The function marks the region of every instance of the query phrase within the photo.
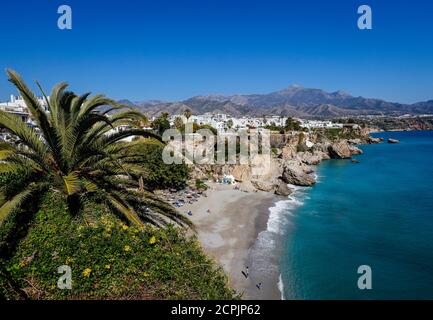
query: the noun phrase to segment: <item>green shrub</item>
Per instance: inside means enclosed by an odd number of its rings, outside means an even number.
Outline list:
[[[205,182],[200,179],[196,179],[195,184],[195,185],[198,190],[207,190],[208,188],[208,187]]]
[[[142,175],[147,188],[151,190],[169,188],[180,188],[184,187],[188,178],[189,172],[188,166],[185,164],[171,164],[169,165],[164,163],[162,157],[163,146],[160,144],[144,142],[138,144],[130,151],[133,153],[138,153],[140,164],[143,168]]]
[[[164,230],[148,227],[144,230],[125,224],[102,205],[85,206],[83,214],[74,217],[67,212],[65,204],[54,194],[50,194],[45,197],[43,204],[36,214],[27,235],[20,240],[14,254],[10,258],[1,260],[0,273],[0,295],[7,298],[19,298],[18,292],[23,292],[32,299],[231,299],[236,297],[233,292],[227,285],[227,279],[223,271],[207,258],[195,238],[185,236],[184,232],[173,227]],[[61,290],[57,288],[58,275],[57,268],[62,265],[69,265],[72,269],[72,290]],[[11,284],[15,284],[18,290],[12,290]]]

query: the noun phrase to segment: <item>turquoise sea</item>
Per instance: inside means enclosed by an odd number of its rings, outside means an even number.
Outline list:
[[[277,204],[279,213],[285,210],[284,224],[280,270],[281,274],[280,285],[284,299],[433,299],[433,131],[391,132],[372,134],[377,137],[400,139],[400,144],[382,144],[361,146],[365,154],[355,157],[361,162],[355,165],[349,160],[329,160],[319,165],[317,172],[319,183],[311,188],[299,188],[291,200]],[[360,265],[369,265],[372,270],[372,290],[360,290],[357,286],[358,277],[357,270]]]

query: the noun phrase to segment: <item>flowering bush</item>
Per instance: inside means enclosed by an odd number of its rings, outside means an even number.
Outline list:
[[[235,298],[234,292],[227,286],[227,279],[223,272],[204,254],[195,238],[187,237],[179,228],[169,227],[165,230],[148,227],[143,230],[127,225],[102,205],[93,205],[81,215],[74,217],[67,213],[66,208],[55,194],[50,194],[44,200],[43,204],[35,216],[28,233],[18,240],[13,255],[3,260],[8,279],[0,274],[0,294],[8,298],[18,298],[18,294],[9,287],[12,282],[31,299],[228,299]],[[61,274],[57,274],[57,267],[68,264],[72,271],[72,290],[62,290],[57,287],[57,282]]]

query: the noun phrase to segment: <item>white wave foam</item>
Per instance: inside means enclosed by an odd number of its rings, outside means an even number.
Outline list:
[[[269,208],[270,213],[267,224],[267,231],[272,232],[278,234],[283,234],[285,230],[285,226],[290,222],[288,218],[293,215],[293,211],[300,206],[304,204],[303,200],[306,196],[305,191],[309,188],[294,186],[294,192],[289,196],[287,200],[283,200],[276,202],[274,207]]]
[[[270,266],[269,261],[271,261],[273,255],[278,254],[276,250],[275,243],[278,239],[282,239],[282,235],[288,230],[288,226],[291,222],[291,218],[297,208],[303,205],[305,200],[308,199],[308,191],[312,188],[308,187],[304,187],[289,185],[289,187],[293,189],[293,192],[287,199],[276,202],[274,206],[268,209],[270,213],[267,224],[267,229],[259,234],[258,240],[256,244],[256,251],[262,253],[258,255],[262,258],[260,259],[256,259],[257,263],[269,271]],[[281,299],[284,300],[284,286],[281,273],[277,264],[275,267],[275,276],[279,275],[278,281],[277,283],[278,289],[281,293]]]
[[[281,300],[284,300],[284,285],[282,280],[282,276],[280,273],[278,284],[278,288],[281,294]]]

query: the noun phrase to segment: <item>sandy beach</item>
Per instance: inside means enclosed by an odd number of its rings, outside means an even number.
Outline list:
[[[272,193],[235,190],[233,186],[208,183],[207,197],[201,197],[197,202],[183,206],[181,212],[191,210],[193,214],[190,218],[196,226],[198,237],[205,251],[221,265],[229,276],[231,286],[246,299],[280,299],[281,295],[277,286],[278,279],[270,279],[251,268],[254,257],[253,248],[260,232],[266,230],[269,213],[269,208],[273,206],[276,197]],[[249,266],[249,277],[245,278],[241,271],[246,271],[246,266]],[[260,290],[255,285],[262,282]]]

